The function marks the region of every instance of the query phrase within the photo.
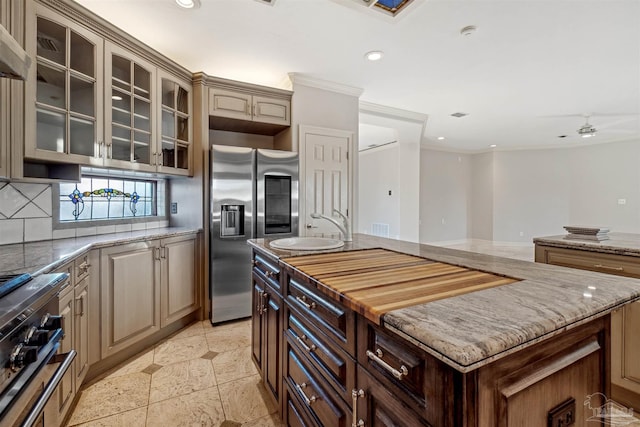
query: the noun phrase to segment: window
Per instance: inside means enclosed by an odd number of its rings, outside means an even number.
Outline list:
[[[83,176],[80,183],[61,183],[59,187],[59,212],[58,219],[60,223],[75,223],[99,220],[102,224],[104,220],[118,220],[145,217],[156,217],[158,213],[158,187],[164,187],[157,181],[91,176]]]

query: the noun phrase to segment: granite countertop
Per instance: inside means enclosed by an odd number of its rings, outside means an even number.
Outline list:
[[[567,239],[562,235],[542,237],[537,237],[532,240],[537,245],[551,246],[560,248],[577,249],[588,251],[640,257],[640,234],[608,232],[609,239],[598,242],[596,241]]]
[[[176,227],[160,228],[73,238],[52,240],[18,244],[0,245],[0,274],[21,273],[29,273],[33,275],[50,272],[55,270],[69,261],[92,249],[153,239],[171,237],[191,234],[199,232],[199,229]]]
[[[336,252],[369,248],[385,248],[437,261],[521,279],[519,282],[388,312],[383,315],[383,326],[411,342],[461,372],[468,372],[548,338],[607,314],[619,307],[640,297],[640,280],[507,258],[358,234],[354,236],[354,241],[339,249],[325,252]],[[312,253],[308,251],[292,252],[272,249],[268,244],[269,239],[254,239],[250,244],[279,258]]]

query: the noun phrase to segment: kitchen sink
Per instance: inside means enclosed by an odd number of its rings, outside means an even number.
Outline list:
[[[313,237],[294,237],[290,238],[286,238],[274,240],[269,243],[270,246],[277,249],[292,250],[322,250],[335,249],[343,246],[345,243],[341,240],[329,238]]]

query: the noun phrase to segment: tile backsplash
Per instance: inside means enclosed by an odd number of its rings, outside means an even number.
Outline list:
[[[52,209],[52,193],[51,184],[39,184],[8,182],[0,182],[0,244],[6,244],[75,237],[162,227],[168,226],[168,221],[155,221],[143,223],[124,224],[94,227],[80,227],[69,229],[53,230]]]

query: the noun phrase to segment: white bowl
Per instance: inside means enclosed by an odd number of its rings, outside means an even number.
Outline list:
[[[341,240],[329,238],[313,237],[294,237],[290,238],[286,238],[274,240],[269,243],[271,247],[278,249],[289,250],[293,251],[298,250],[322,250],[335,249],[343,246],[344,242]]]

